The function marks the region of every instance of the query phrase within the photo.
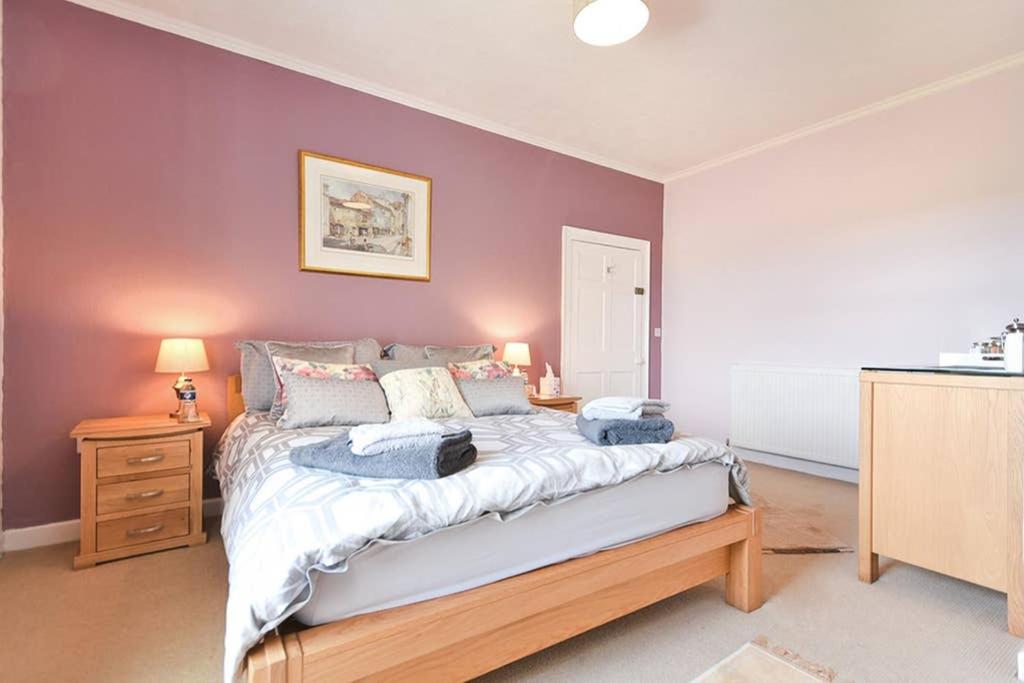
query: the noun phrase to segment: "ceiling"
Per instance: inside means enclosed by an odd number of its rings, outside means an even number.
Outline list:
[[[576,41],[571,30],[571,0],[179,0],[74,0],[78,3],[235,50],[526,141],[662,181],[903,93],[1001,61],[1003,66],[1024,67],[1024,2],[1017,0],[648,0],[652,19],[642,35],[621,46],[597,48]]]

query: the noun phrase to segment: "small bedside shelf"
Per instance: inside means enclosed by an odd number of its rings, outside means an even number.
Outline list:
[[[74,559],[75,569],[91,567],[98,563],[160,550],[206,543],[202,525],[203,430],[211,424],[208,415],[202,413],[199,422],[183,423],[164,415],[83,420],[69,435],[77,441],[81,467],[81,531],[79,552]]]
[[[571,413],[578,413],[578,403],[583,399],[579,396],[566,396],[550,397],[530,396],[529,400],[531,404],[537,407],[544,407]]]

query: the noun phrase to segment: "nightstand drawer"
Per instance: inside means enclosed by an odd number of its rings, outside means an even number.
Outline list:
[[[190,442],[186,440],[164,440],[121,446],[110,446],[98,448],[96,469],[98,477],[104,477],[126,475],[186,467],[190,466]]]
[[[117,548],[188,535],[189,531],[189,508],[183,508],[123,518],[98,523],[96,530],[96,550],[100,552]]]
[[[109,513],[141,509],[157,505],[189,501],[190,478],[188,474],[170,476],[148,478],[139,480],[108,484],[100,484],[97,488],[97,514],[101,515]]]

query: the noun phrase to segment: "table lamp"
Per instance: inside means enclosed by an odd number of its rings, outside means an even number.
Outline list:
[[[196,393],[190,377],[186,373],[210,370],[203,340],[195,338],[168,338],[161,341],[155,371],[159,373],[174,373],[179,375],[173,387],[176,397],[179,401],[179,409],[169,415],[185,421],[194,421],[199,419],[196,407]],[[189,410],[183,412],[182,408],[187,402]]]
[[[531,366],[531,361],[530,352],[528,343],[520,342],[506,342],[503,354],[503,361],[508,364],[513,366],[513,376],[524,376],[524,383],[527,381],[526,374],[520,371],[519,366]]]

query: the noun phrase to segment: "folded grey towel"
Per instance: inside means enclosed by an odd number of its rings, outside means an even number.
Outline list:
[[[396,449],[370,456],[360,456],[352,452],[347,433],[333,439],[312,445],[298,447],[292,450],[289,456],[292,462],[301,466],[318,468],[357,477],[407,479],[435,479],[451,475],[464,469],[475,462],[478,450],[472,443],[472,433],[468,430],[444,435],[439,444],[431,448]]]
[[[576,422],[578,430],[585,438],[598,445],[627,445],[657,443],[667,443],[673,436],[675,429],[674,424],[666,418],[658,416],[644,417],[637,419],[588,419],[578,414]]]

